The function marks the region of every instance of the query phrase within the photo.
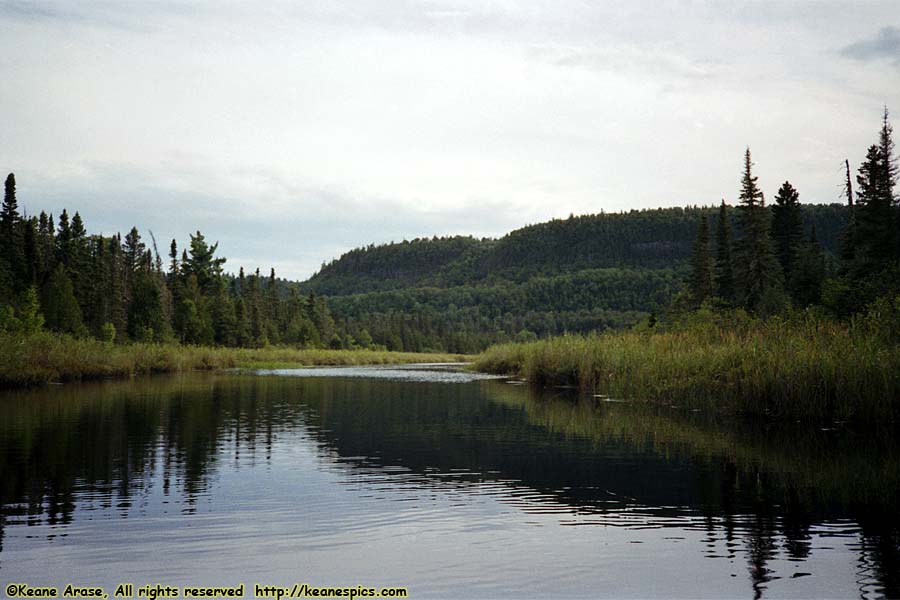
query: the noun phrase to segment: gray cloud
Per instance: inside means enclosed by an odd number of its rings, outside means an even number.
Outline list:
[[[461,234],[497,236],[519,226],[530,216],[527,211],[510,211],[510,203],[498,201],[462,202],[456,206],[440,208],[423,203],[414,207],[392,199],[360,195],[345,189],[309,186],[288,182],[277,173],[256,170],[252,173],[236,172],[230,187],[238,187],[235,181],[252,175],[265,191],[265,203],[256,198],[249,202],[242,192],[209,191],[209,182],[224,176],[208,169],[182,169],[176,176],[163,176],[150,170],[114,163],[84,164],[78,173],[48,179],[42,173],[17,172],[20,204],[29,215],[43,210],[58,217],[64,207],[71,215],[79,211],[90,233],[126,233],[134,224],[148,240],[152,230],[164,255],[173,237],[182,248],[192,233],[199,229],[211,242],[220,241],[219,253],[227,258],[227,271],[275,268],[280,276],[305,280],[324,263],[354,247],[424,237]]]
[[[894,64],[900,65],[900,28],[890,26],[882,28],[874,38],[862,40],[847,46],[840,50],[841,55],[852,59],[866,61],[866,60],[893,59]]]
[[[347,248],[408,238],[452,234],[497,235],[519,226],[569,214],[712,202],[735,195],[743,148],[752,146],[764,187],[790,178],[808,201],[836,201],[834,165],[861,160],[884,106],[900,106],[900,92],[894,82],[897,28],[844,49],[847,58],[875,59],[866,70],[847,60],[822,60],[838,40],[865,40],[896,17],[896,1],[657,2],[604,3],[575,0],[347,0],[249,3],[164,0],[149,2],[0,0],[0,106],[4,106],[0,166],[19,177],[21,202],[30,210],[80,210],[91,231],[153,230],[159,239],[185,239],[196,228],[220,243],[230,269],[275,266],[279,274],[302,278]]]

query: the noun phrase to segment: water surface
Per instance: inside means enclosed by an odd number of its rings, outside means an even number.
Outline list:
[[[189,375],[67,386],[0,395],[0,582],[21,581],[37,585],[145,583],[180,585],[307,582],[318,586],[407,586],[411,597],[900,597],[900,527],[897,515],[900,468],[894,432],[742,420],[542,393],[438,366],[412,368],[343,368]]]

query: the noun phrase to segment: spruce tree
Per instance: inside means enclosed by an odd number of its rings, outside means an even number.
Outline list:
[[[146,251],[146,246],[141,240],[140,233],[135,226],[126,235],[123,247],[123,252],[126,274],[130,279],[130,275],[136,272],[140,266],[140,263]]]
[[[23,289],[31,284],[27,279],[23,243],[22,229],[20,225],[21,218],[19,213],[16,195],[16,183],[14,174],[10,173],[6,179],[4,199],[0,213],[0,268],[3,272],[0,276],[7,280],[0,283],[0,288],[8,286],[7,295],[14,290]]]
[[[0,211],[0,233],[3,237],[4,241],[10,240],[19,222],[19,205],[16,199],[16,176],[11,172],[6,178],[6,184],[3,196],[3,207]]]
[[[176,240],[172,239],[170,246],[169,259],[170,257],[169,274],[169,284],[172,285],[179,271],[179,266]]]
[[[769,213],[765,209],[764,196],[757,183],[758,178],[751,173],[753,165],[749,148],[746,148],[740,196],[739,216],[740,236],[736,244],[735,261],[735,275],[740,305],[752,310],[760,308],[764,302],[769,303],[773,296],[781,293],[781,281],[779,264],[772,248],[769,232]]]
[[[884,106],[882,127],[879,133],[879,145],[882,161],[879,172],[880,185],[885,201],[889,203],[893,210],[894,224],[893,236],[894,240],[893,257],[894,261],[900,261],[900,197],[893,192],[897,182],[898,172],[897,159],[894,154],[893,128],[889,120],[888,108]]]
[[[884,167],[886,161],[879,146],[873,145],[868,148],[866,158],[860,167],[857,178],[856,211],[856,244],[852,273],[857,278],[863,278],[880,272],[892,261],[896,247],[896,236],[891,189],[889,185],[890,170]]]
[[[731,228],[726,205],[723,198],[719,211],[716,238],[717,246],[715,268],[715,279],[716,295],[727,303],[732,304],[736,299],[732,253],[732,243]]]
[[[710,239],[708,223],[706,215],[702,213],[694,244],[691,261],[690,291],[693,303],[697,306],[701,304],[714,293],[714,267],[709,247]]]
[[[775,202],[771,207],[772,213],[772,221],[771,234],[775,249],[785,280],[789,280],[792,272],[795,256],[804,239],[803,224],[798,191],[786,180],[776,195]]]

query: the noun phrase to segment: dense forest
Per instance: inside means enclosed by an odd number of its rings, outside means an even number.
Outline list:
[[[14,300],[0,308],[0,331],[35,331],[43,328],[80,337],[90,336],[109,341],[179,342],[191,344],[256,347],[276,342],[311,347],[329,346],[341,348],[343,344],[325,300],[314,295],[302,296],[294,285],[287,294],[280,294],[273,269],[266,279],[257,271],[246,277],[242,268],[236,277],[223,274],[224,258],[216,256],[218,244],[209,244],[199,231],[190,236],[189,245],[179,253],[176,240],[171,240],[167,265],[156,248],[155,239],[149,248],[136,227],[123,236],[89,235],[78,211],[71,218],[65,209],[56,220],[42,211],[38,217],[19,214],[14,174],[6,178],[4,200],[0,217],[0,297]]]
[[[365,327],[377,344],[411,350],[436,349],[457,352],[475,352],[494,342],[521,341],[568,332],[584,332],[631,326],[655,312],[663,311],[682,290],[688,275],[694,237],[701,219],[713,219],[721,209],[713,207],[685,207],[578,216],[525,227],[494,241],[460,237],[421,239],[352,250],[324,267],[302,286],[304,290],[326,295],[333,315],[348,330]],[[843,204],[819,205],[801,205],[799,215],[805,232],[815,230],[823,251],[824,266],[830,272],[836,268],[842,234],[849,221],[850,210]],[[729,223],[738,221],[740,209],[726,206],[725,213]]]
[[[162,341],[248,347],[282,344],[306,347],[363,348],[414,351],[478,352],[493,343],[627,327],[671,307],[690,308],[708,304],[741,307],[763,314],[817,305],[836,317],[847,317],[896,287],[900,240],[891,126],[886,111],[877,143],[871,147],[853,183],[849,163],[845,163],[844,204],[800,204],[800,194],[787,180],[768,206],[755,176],[748,148],[737,206],[669,208],[576,216],[524,227],[496,240],[465,237],[427,238],[355,249],[325,265],[306,282],[297,283],[255,273],[225,273],[225,260],[198,230],[180,252],[176,240],[171,241],[166,258],[133,227],[125,236],[89,235],[79,213],[29,216],[18,206],[15,175],[7,176],[0,225],[0,297],[8,299],[0,309],[0,330],[49,330],[116,341]]]

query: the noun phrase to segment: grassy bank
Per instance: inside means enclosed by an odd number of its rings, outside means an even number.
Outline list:
[[[671,403],[687,407],[785,416],[826,418],[877,417],[895,418],[900,406],[900,347],[892,329],[879,322],[882,314],[843,325],[806,315],[794,318],[759,321],[741,315],[697,314],[666,331],[634,331],[583,336],[566,336],[524,344],[507,344],[491,347],[476,360],[474,367],[482,371],[520,376],[539,386],[576,386],[587,392],[597,392],[625,398]]]
[[[172,373],[184,371],[229,368],[280,368],[316,365],[343,365],[392,364],[422,362],[457,362],[467,359],[462,355],[446,354],[404,353],[381,351],[353,350],[301,349],[278,347],[251,349],[186,346],[171,344],[139,344],[116,345],[91,339],[76,339],[68,336],[48,333],[29,335],[0,334],[0,387],[13,387],[86,379],[119,378],[148,373]]]

